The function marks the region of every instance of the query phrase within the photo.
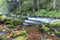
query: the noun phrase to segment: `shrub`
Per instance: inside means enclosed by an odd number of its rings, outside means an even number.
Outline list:
[[[26,40],[26,38],[22,36],[17,36],[19,37],[14,38],[14,40]]]
[[[11,19],[10,18],[6,18],[6,21],[10,21]]]
[[[13,24],[16,25],[20,25],[22,23],[20,19],[17,19],[13,21]]]
[[[13,26],[13,20],[9,19],[11,18],[6,18],[5,22],[6,20],[6,24],[12,24]]]
[[[8,38],[4,37],[1,35],[0,36],[0,40],[8,40]]]
[[[60,37],[60,32],[59,31],[55,31],[55,34]]]
[[[55,21],[50,22],[49,26],[52,27],[56,28],[60,27],[60,20],[53,20]]]
[[[16,32],[13,32],[12,35],[13,38],[16,38],[18,36]]]
[[[44,9],[39,10],[41,11],[35,12],[36,16],[42,16],[46,14],[48,12]],[[41,13],[41,14],[40,15],[40,13]]]
[[[43,26],[43,28],[42,26],[40,30],[44,32],[48,32],[50,29],[47,27]]]
[[[59,31],[55,31],[55,33],[60,35],[60,32]]]
[[[0,16],[0,22],[4,22],[6,18]]]
[[[48,25],[48,23],[44,22],[41,23],[46,26]]]
[[[21,36],[22,35],[26,35],[26,31],[24,30],[19,30]]]

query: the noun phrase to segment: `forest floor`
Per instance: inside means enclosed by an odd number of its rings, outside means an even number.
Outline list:
[[[26,27],[25,29],[27,33],[26,36],[26,40],[44,40],[42,39],[47,40],[60,40],[60,38],[52,34],[43,33],[39,31],[39,27],[33,26],[31,27]]]
[[[43,34],[40,30],[39,32],[40,27],[35,25],[36,26],[25,27],[25,31],[27,32],[26,36],[26,40],[44,40],[42,39],[47,40],[60,40],[60,38],[56,36],[53,34],[44,33],[43,31]],[[3,27],[3,25],[0,25],[0,27]],[[19,37],[16,38],[16,39],[17,40]],[[24,40],[23,37],[22,40]]]
[[[14,36],[15,36],[19,33],[22,33],[22,32],[26,30],[20,30],[21,31],[19,32],[19,30],[17,30],[18,28],[19,29],[23,26],[19,25],[14,28],[9,29],[4,32],[3,32],[6,28],[3,26],[6,24],[0,24],[0,31],[4,33],[5,34],[1,36],[8,38],[6,39],[11,40],[25,40],[25,38],[26,40],[25,35],[20,35],[15,38],[12,38],[13,34],[12,33],[14,32],[11,32],[15,30],[18,32],[16,32]],[[0,34],[1,34],[1,33],[0,32]],[[17,34],[16,35],[16,33],[17,33]]]

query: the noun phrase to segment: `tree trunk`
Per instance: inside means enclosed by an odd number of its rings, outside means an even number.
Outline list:
[[[53,0],[53,9],[56,9],[56,0]]]
[[[39,0],[37,0],[37,7],[39,11]]]
[[[32,5],[33,9],[33,14],[35,12],[34,1],[35,0],[31,0]]]
[[[22,0],[19,0],[19,13],[23,14],[22,13]]]

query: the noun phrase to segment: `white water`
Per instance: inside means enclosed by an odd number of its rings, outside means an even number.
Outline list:
[[[40,22],[46,22],[46,23],[56,20],[60,20],[60,19],[49,18],[37,17],[27,17],[27,19],[23,19],[24,22],[22,23],[25,25],[30,25],[28,23],[36,24],[40,24]]]

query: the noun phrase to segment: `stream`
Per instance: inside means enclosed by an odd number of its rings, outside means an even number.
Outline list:
[[[32,17],[30,16],[25,19],[23,19],[23,25],[31,25],[28,23],[36,24],[40,24],[40,22],[44,22],[48,23],[55,20],[60,20],[60,19],[56,18],[50,18],[38,17]]]
[[[3,35],[5,33],[1,31],[0,30],[0,35]]]

